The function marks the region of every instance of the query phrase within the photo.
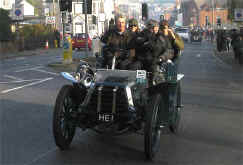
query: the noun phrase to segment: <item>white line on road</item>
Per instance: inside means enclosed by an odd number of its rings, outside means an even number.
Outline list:
[[[25,60],[27,58],[23,57],[19,57],[19,58],[14,59],[16,60]]]
[[[8,75],[4,75],[4,77],[5,77],[16,80],[21,80],[19,81],[23,80],[23,79],[15,77],[15,76]]]
[[[18,73],[18,72],[22,72],[26,71],[33,70],[41,68],[43,68],[43,66],[37,66],[39,67],[28,68],[20,70],[14,71]]]
[[[59,75],[61,75],[53,72],[51,72],[47,71],[38,69],[34,69],[32,70],[37,71],[49,74],[56,75],[56,76]]]
[[[27,87],[39,84],[49,80],[50,80],[54,79],[51,77],[49,78],[48,78],[35,82],[21,86],[10,89],[5,90],[0,93],[4,94],[9,93],[9,92],[24,88],[25,87]]]
[[[46,152],[39,155],[34,159],[30,162],[24,165],[30,165],[34,163],[48,155],[48,154],[53,152],[57,150],[59,148],[56,147]]]
[[[0,84],[4,84],[17,83],[28,82],[39,81],[44,79],[31,79],[29,80],[20,80],[14,81],[10,81],[6,82],[8,81],[4,82],[0,82]]]

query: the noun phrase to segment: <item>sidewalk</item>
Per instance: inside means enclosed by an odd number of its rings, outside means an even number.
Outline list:
[[[234,53],[232,49],[232,47],[229,52],[225,51],[218,52],[216,48],[216,44],[214,42],[214,55],[221,61],[227,65],[235,69],[238,69],[243,70],[243,66],[240,65],[238,61],[234,59]]]
[[[15,58],[27,56],[43,55],[52,54],[56,54],[60,53],[61,55],[62,51],[62,48],[57,48],[43,49],[43,48],[41,49],[29,50],[17,52],[5,53],[1,53],[0,56],[0,60],[8,59],[11,58]]]

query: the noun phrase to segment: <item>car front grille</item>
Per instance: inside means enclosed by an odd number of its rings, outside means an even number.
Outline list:
[[[126,95],[125,90],[124,88],[118,88],[107,86],[103,87],[99,86],[97,86],[94,91],[91,97],[89,104],[88,103],[88,108],[96,111],[99,113],[112,113],[112,112],[115,108],[115,113],[120,113],[118,112],[126,111],[128,108],[128,103]],[[101,108],[98,108],[98,104],[99,106]],[[100,95],[99,97],[99,93],[100,91]],[[116,92],[113,91],[116,90]],[[113,104],[115,103],[115,105]],[[115,102],[114,101],[115,99]]]

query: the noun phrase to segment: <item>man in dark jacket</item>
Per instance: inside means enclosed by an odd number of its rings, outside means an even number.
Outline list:
[[[136,49],[136,58],[138,58],[138,60],[142,62],[143,68],[149,72],[153,72],[154,70],[154,66],[155,62],[158,58],[158,54],[162,53],[164,52],[166,48],[166,43],[165,45],[164,40],[159,40],[161,39],[157,37],[156,33],[156,29],[158,29],[158,22],[154,20],[149,20],[147,23],[146,28],[138,34],[136,39],[134,43],[133,41],[134,46]]]
[[[114,29],[110,29],[102,36],[101,41],[107,45],[103,48],[104,62],[103,67],[109,66],[107,67],[111,68],[112,64],[112,60],[115,55],[117,57],[116,66],[117,69],[124,69],[122,70],[128,69],[135,70],[139,68],[139,64],[134,64],[132,60],[133,58],[131,54],[130,53],[130,49],[132,49],[129,45],[129,43],[131,39],[131,35],[126,28],[126,18],[123,16],[118,16],[116,22],[116,26]]]

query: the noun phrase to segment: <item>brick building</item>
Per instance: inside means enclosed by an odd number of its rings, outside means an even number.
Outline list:
[[[197,25],[198,23],[198,12],[199,14],[197,6],[194,0],[189,0],[187,1],[182,1],[181,4],[181,11],[183,14],[183,24],[184,26],[188,26],[192,24],[193,25]]]
[[[223,26],[228,24],[229,23],[228,16],[228,9],[222,7],[221,5],[217,4],[216,4],[214,9],[210,6],[207,4],[205,4],[201,6],[199,17],[199,25],[202,27],[212,27],[214,24],[214,27],[218,27],[219,28]]]
[[[182,1],[181,4],[181,8],[183,15],[183,25],[185,26],[194,25],[192,26],[211,27],[214,23],[215,27],[220,27],[216,25],[220,25],[223,26],[229,23],[228,16],[228,10],[229,9],[225,8],[226,0],[188,0],[186,1]]]

